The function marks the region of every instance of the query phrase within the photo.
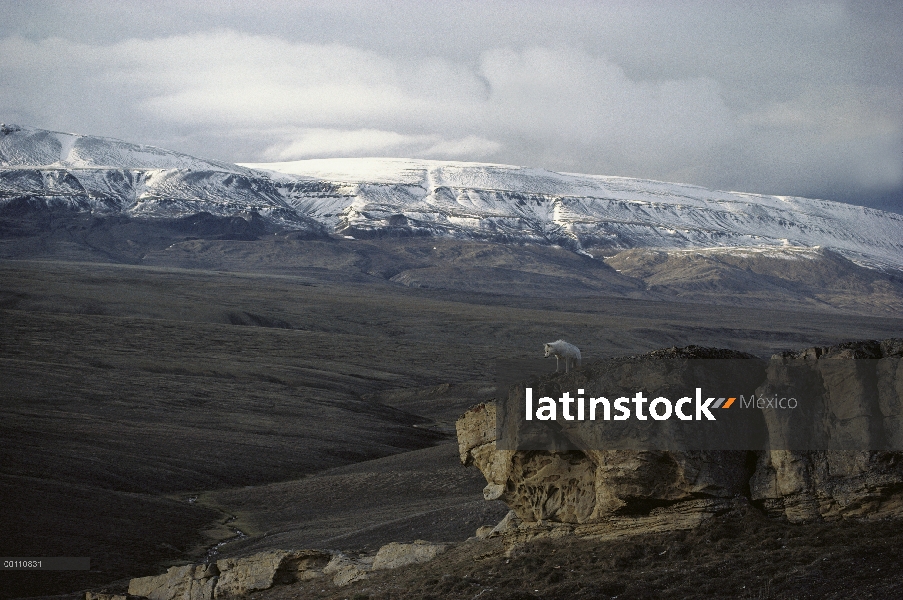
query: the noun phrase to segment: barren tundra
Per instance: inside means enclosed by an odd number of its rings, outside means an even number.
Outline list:
[[[295,275],[85,263],[4,261],[2,269],[0,364],[2,371],[2,463],[4,555],[92,556],[91,572],[7,573],[6,598],[68,592],[154,572],[172,562],[201,559],[209,547],[239,530],[249,537],[221,547],[220,556],[266,548],[325,546],[372,551],[380,543],[418,539],[464,540],[480,526],[496,524],[505,508],[483,504],[481,475],[458,464],[452,438],[454,420],[470,405],[493,394],[493,359],[541,357],[543,341],[560,336],[579,344],[585,357],[603,357],[675,345],[727,345],[760,355],[826,341],[887,337],[903,326],[901,319],[653,302],[592,296],[560,300],[486,293],[408,288],[380,281],[336,281],[336,270],[301,270]]]
[[[3,598],[61,594],[104,587],[123,590],[128,579],[163,572],[168,566],[276,549],[325,548],[368,554],[390,541],[465,541],[479,527],[497,524],[508,508],[483,500],[484,477],[459,463],[453,425],[462,412],[496,394],[494,360],[542,357],[543,343],[561,338],[578,345],[585,361],[690,344],[734,349],[765,357],[774,352],[853,340],[895,338],[903,331],[903,223],[898,215],[817,200],[720,192],[676,184],[557,173],[506,166],[397,160],[237,166],[107,139],[4,125],[0,139],[0,490],[0,552],[6,556],[91,556],[88,572],[4,573]],[[764,553],[800,533],[806,545],[792,560],[838,564],[837,573],[850,573],[870,536],[892,549],[876,562],[885,570],[897,561],[898,531],[870,525],[847,547],[840,542],[851,529],[806,529],[768,524],[752,511],[734,524],[607,547],[574,546],[578,552],[608,552],[599,565],[628,572],[627,584],[599,575],[594,593],[641,597],[693,567],[714,581],[707,541],[736,554],[728,539],[736,529],[765,532],[755,542]],[[524,579],[565,598],[558,567],[582,574],[575,559],[558,564],[545,554],[562,550],[550,542],[504,560],[494,557],[478,578]],[[425,596],[474,597],[472,555],[449,553],[450,571],[411,576],[409,588]],[[383,588],[355,588],[354,594],[394,597]],[[810,552],[820,538],[838,553]],[[759,564],[780,574],[772,555]],[[655,585],[639,586],[649,568]]]

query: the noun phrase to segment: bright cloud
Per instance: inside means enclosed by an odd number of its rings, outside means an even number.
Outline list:
[[[475,136],[469,136],[459,139],[444,139],[436,135],[404,135],[397,132],[367,129],[353,130],[329,129],[307,129],[294,134],[291,142],[277,144],[271,147],[264,153],[267,160],[286,161],[315,157],[353,157],[382,155],[405,156],[420,156],[448,158],[483,156],[491,155],[500,149],[500,145],[496,142]]]
[[[340,156],[400,156],[498,162],[573,171],[678,180],[715,187],[774,193],[829,196],[833,189],[864,193],[903,187],[903,81],[896,74],[893,56],[903,57],[898,29],[882,27],[884,54],[869,53],[848,41],[854,37],[863,46],[879,35],[864,26],[880,22],[879,17],[857,16],[844,5],[793,4],[787,11],[753,6],[740,15],[693,4],[665,20],[655,4],[585,9],[598,20],[598,31],[537,4],[547,30],[507,14],[486,13],[507,23],[506,35],[493,37],[476,16],[470,25],[456,11],[436,12],[455,32],[437,24],[432,35],[415,34],[417,51],[403,52],[404,43],[378,44],[370,24],[332,30],[331,35],[245,32],[237,20],[224,27],[168,35],[160,32],[148,39],[94,37],[76,41],[62,35],[0,37],[0,119],[49,128],[119,137],[210,157],[242,162]],[[380,40],[412,34],[389,18]],[[431,12],[412,8],[417,19],[430,19]]]

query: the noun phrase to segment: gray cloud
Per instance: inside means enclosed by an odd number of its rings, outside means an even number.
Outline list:
[[[265,7],[167,4],[151,12],[140,3],[7,3],[0,29],[0,119],[54,129],[120,137],[213,158],[246,162],[333,156],[408,156],[522,164],[560,170],[664,179],[753,192],[816,196],[903,210],[899,202],[903,179],[903,11],[897,3],[637,3],[606,2],[534,3],[496,1],[491,3],[342,3],[305,4],[274,2]]]

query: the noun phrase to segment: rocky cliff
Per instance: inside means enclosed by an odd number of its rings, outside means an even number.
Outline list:
[[[759,453],[750,485],[751,499],[771,514],[785,517],[792,521],[806,521],[820,518],[863,517],[876,518],[903,514],[903,453],[855,449],[849,446],[841,450],[801,452],[774,450]],[[763,397],[786,389],[787,361],[811,363],[810,376],[816,379],[823,391],[818,412],[807,417],[819,425],[812,436],[825,436],[841,442],[846,438],[870,441],[870,447],[901,448],[901,418],[903,404],[903,339],[891,339],[882,341],[859,342],[787,353],[770,363],[767,379],[760,388]],[[799,427],[788,414],[777,411],[764,411],[769,436],[783,438],[791,436]]]
[[[879,341],[859,342],[776,355],[760,373],[755,396],[771,398],[788,392],[790,369],[805,369],[805,383],[819,392],[804,411],[761,411],[761,425],[771,445],[762,450],[688,451],[644,449],[606,449],[605,439],[588,440],[585,427],[565,425],[557,430],[572,446],[563,451],[504,449],[509,446],[496,438],[496,403],[487,403],[473,407],[457,421],[460,456],[464,465],[473,464],[486,476],[485,499],[502,499],[512,510],[508,519],[495,530],[511,532],[546,526],[587,535],[605,536],[631,530],[658,530],[690,527],[709,516],[730,510],[740,504],[754,504],[769,514],[796,522],[851,517],[877,518],[903,514],[903,452],[867,448],[903,449],[899,439],[903,392],[903,339]],[[633,368],[660,374],[654,362],[667,357],[706,358],[728,357],[723,351],[692,348],[661,351],[634,358]],[[591,364],[570,373],[548,376],[541,384],[552,390],[571,386],[592,389],[598,369]],[[865,441],[864,449],[816,450],[785,448],[788,439],[818,446],[824,442]]]

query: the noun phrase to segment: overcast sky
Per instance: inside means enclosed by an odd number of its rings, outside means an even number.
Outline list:
[[[834,199],[903,212],[903,2],[531,2],[478,1],[356,2],[54,2],[0,1],[0,121],[62,131],[109,136],[233,162],[279,161],[317,157],[400,156],[527,165],[562,171],[639,177],[691,183],[713,188]]]

